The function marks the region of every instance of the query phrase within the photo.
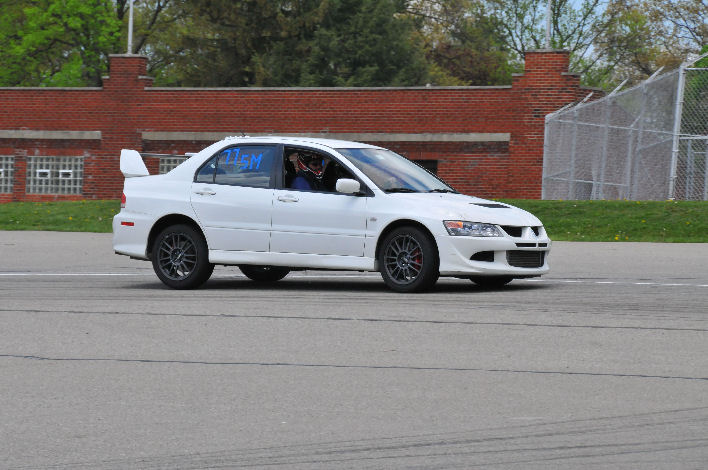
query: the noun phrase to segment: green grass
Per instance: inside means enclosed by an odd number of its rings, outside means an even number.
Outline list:
[[[82,200],[80,201],[39,202],[16,202],[0,204],[0,230],[27,230],[50,231],[92,232],[112,232],[112,217],[120,211],[120,200]]]
[[[708,202],[692,201],[550,201],[528,200],[503,200],[535,214],[543,223],[552,239],[561,241],[662,242],[708,242]]]
[[[563,241],[650,242],[708,242],[708,202],[678,201],[564,201],[508,200],[502,200],[527,210],[539,217],[553,240]],[[72,202],[48,202],[44,203],[20,202],[0,204],[0,230],[33,230],[58,231],[111,232],[111,219],[120,209],[119,201],[104,201],[88,200]]]

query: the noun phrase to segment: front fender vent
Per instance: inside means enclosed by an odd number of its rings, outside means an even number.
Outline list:
[[[494,262],[494,251],[483,251],[475,253],[470,259],[473,261],[492,262]]]

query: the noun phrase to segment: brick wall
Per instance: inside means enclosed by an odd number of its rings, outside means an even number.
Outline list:
[[[110,73],[102,88],[0,88],[0,155],[15,155],[13,194],[0,194],[0,201],[21,200],[75,199],[76,196],[32,195],[25,192],[25,159],[29,156],[84,156],[83,198],[120,198],[123,181],[119,168],[119,152],[124,147],[152,153],[180,153],[197,151],[224,135],[249,134],[308,134],[346,136],[390,148],[415,160],[438,160],[438,174],[461,192],[486,197],[540,198],[545,115],[587,94],[579,85],[579,76],[568,73],[569,52],[565,51],[535,51],[527,53],[525,73],[514,77],[512,86],[498,87],[327,88],[250,88],[196,89],[152,87],[152,79],[146,76],[146,57],[119,55],[111,56]],[[156,171],[157,163],[148,158],[148,167]]]

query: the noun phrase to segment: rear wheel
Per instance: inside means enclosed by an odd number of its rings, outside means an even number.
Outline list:
[[[436,247],[427,234],[418,228],[410,226],[405,226],[396,229],[389,233],[383,241],[379,255],[379,268],[383,279],[387,286],[398,292],[418,292],[428,289],[434,285],[439,276],[439,258]]]
[[[290,271],[290,269],[285,267],[269,266],[239,265],[239,268],[245,276],[254,281],[265,283],[278,281],[285,277]]]
[[[507,276],[486,276],[484,277],[475,277],[471,278],[472,282],[483,288],[489,289],[500,288],[504,286],[510,282],[514,278]]]
[[[208,280],[215,266],[208,261],[208,249],[203,235],[190,226],[183,224],[166,227],[156,238],[152,250],[152,261],[154,270],[160,280],[169,287],[177,289],[190,289],[198,287]]]

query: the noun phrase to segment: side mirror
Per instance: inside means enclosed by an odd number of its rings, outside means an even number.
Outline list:
[[[336,185],[336,191],[342,193],[348,194],[352,194],[359,193],[361,188],[359,182],[355,180],[351,179],[342,178],[337,180]]]

